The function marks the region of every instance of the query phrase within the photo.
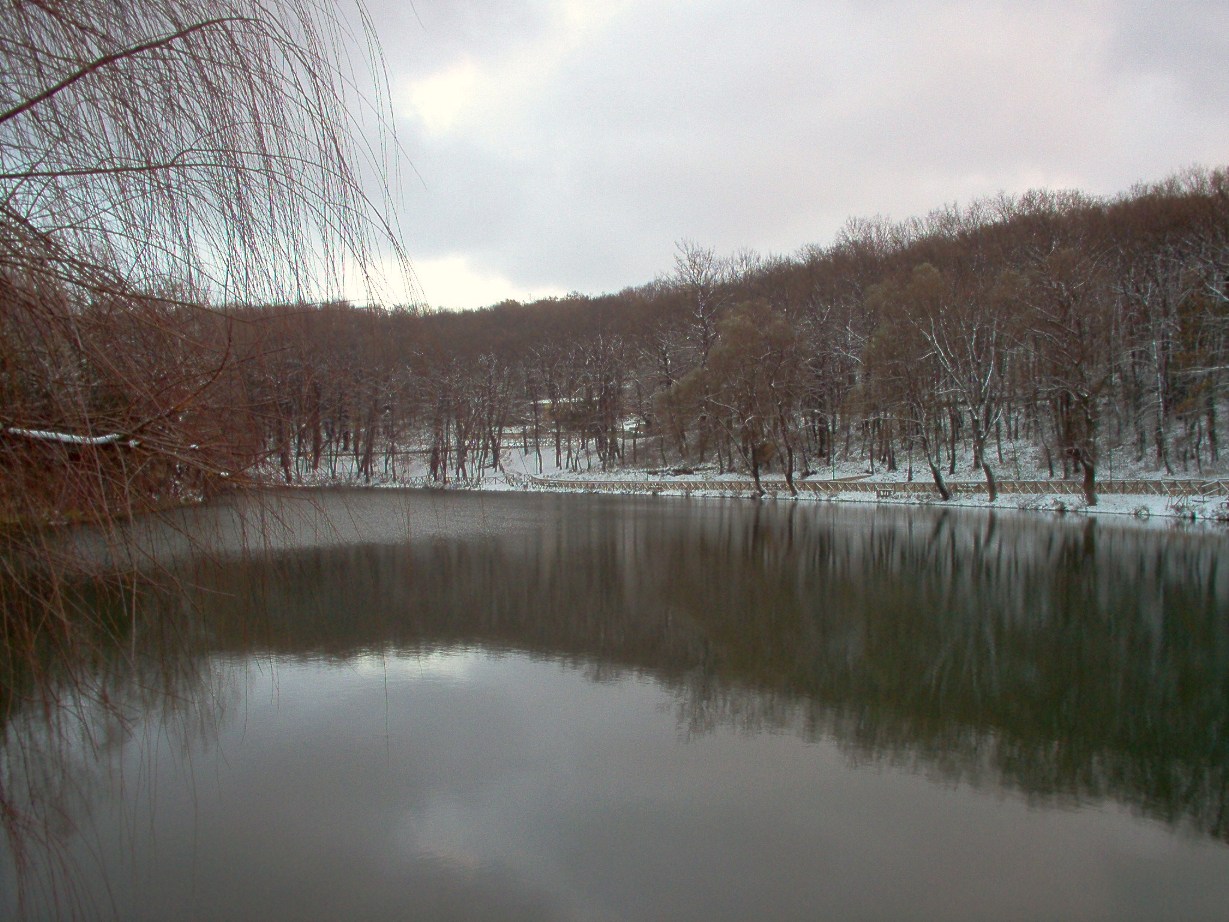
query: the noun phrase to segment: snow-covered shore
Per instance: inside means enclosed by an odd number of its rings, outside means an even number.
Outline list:
[[[1002,492],[993,504],[983,492],[984,482],[968,473],[946,478],[955,495],[942,501],[925,471],[914,470],[911,482],[907,470],[869,472],[864,464],[845,462],[796,481],[802,490],[792,497],[780,472],[762,476],[766,501],[909,505],[942,508],[980,508],[990,510],[1017,510],[1057,515],[1129,516],[1139,520],[1197,523],[1216,528],[1229,527],[1229,497],[1221,484],[1200,495],[1193,487],[1218,479],[1219,472],[1207,471],[1201,478],[1158,477],[1156,472],[1121,464],[1104,470],[1106,479],[1145,481],[1156,493],[1099,492],[1096,506],[1089,506],[1071,481],[1057,481],[1055,491]],[[367,485],[388,488],[431,488],[500,491],[552,491],[638,495],[760,498],[746,473],[722,473],[708,469],[693,470],[645,468],[564,470],[531,452],[504,451],[499,471],[487,467],[479,475],[442,484],[431,481],[424,463],[412,460],[400,463],[394,472],[378,471],[368,480],[343,467],[334,472],[296,471],[295,484],[305,486]],[[1034,486],[1044,475],[1034,470],[1027,482]],[[1005,470],[1000,473],[1007,486],[1014,471]],[[1166,495],[1186,491],[1191,495]]]

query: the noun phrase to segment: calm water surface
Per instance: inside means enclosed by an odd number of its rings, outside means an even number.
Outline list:
[[[185,516],[180,532],[135,535],[177,566],[181,585],[115,604],[116,641],[45,706],[18,695],[5,717],[0,776],[11,834],[0,846],[0,918],[241,919],[1226,919],[1229,905],[1229,541],[1224,534],[1034,517],[719,500],[353,491],[282,498],[262,515],[225,506]],[[215,549],[203,559],[189,553],[202,540]]]

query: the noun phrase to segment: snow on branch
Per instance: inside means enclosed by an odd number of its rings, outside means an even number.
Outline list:
[[[87,436],[48,430],[37,430],[8,426],[2,426],[0,432],[5,435],[14,436],[39,441],[55,442],[63,444],[87,446],[99,446],[117,444],[134,449],[141,443],[136,439],[127,438],[119,432],[97,436]]]

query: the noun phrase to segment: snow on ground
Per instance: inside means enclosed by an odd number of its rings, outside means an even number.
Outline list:
[[[835,502],[861,504],[911,505],[950,508],[980,508],[990,510],[1016,510],[1054,514],[1131,516],[1141,521],[1153,520],[1198,522],[1223,527],[1229,524],[1229,500],[1225,496],[1176,498],[1154,495],[1099,494],[1097,506],[1088,506],[1082,496],[1070,494],[1003,494],[992,504],[985,495],[958,495],[945,502],[935,493],[884,497],[872,492],[845,491],[833,493],[803,493],[793,498],[784,493],[765,497],[763,501]],[[744,489],[685,489],[686,482],[702,478],[680,476],[661,478],[661,488],[647,489],[630,483],[626,489],[612,489],[614,493],[671,496],[756,498]],[[551,486],[505,477],[486,477],[471,488],[487,490],[568,490],[569,478],[553,478]],[[588,477],[588,481],[645,481],[645,472],[620,471],[611,476]],[[590,488],[570,477],[575,492],[591,492]],[[747,479],[736,475],[729,479],[740,481]]]
[[[603,491],[632,494],[753,497],[743,486],[752,480],[746,473],[720,473],[714,468],[698,468],[688,473],[673,473],[683,468],[639,467],[602,471],[599,466],[580,465],[578,470],[562,469],[554,463],[554,451],[524,452],[519,447],[502,452],[502,471],[485,468],[478,477],[441,485],[450,489],[591,492],[600,484]],[[1140,521],[1200,523],[1218,529],[1229,525],[1229,499],[1225,495],[1180,497],[1153,495],[1099,493],[1097,506],[1088,507],[1081,495],[1068,493],[1002,494],[993,505],[984,494],[962,493],[943,503],[935,491],[891,496],[853,490],[833,493],[802,493],[796,501],[1020,510],[1056,514],[1131,516]],[[399,458],[396,465],[379,460],[369,484],[374,487],[440,487],[431,481],[423,452]],[[811,474],[810,481],[857,481],[888,485],[908,482],[907,460],[900,460],[897,472],[877,466],[873,474],[866,462],[845,462],[825,467]],[[1193,470],[1164,475],[1144,464],[1107,456],[1099,472],[1100,479],[1225,479],[1227,470],[1205,468],[1201,473]],[[314,472],[304,468],[294,472],[295,486],[367,485],[368,481],[358,475],[352,458]],[[1002,463],[993,465],[1000,480],[1047,480],[1049,471],[1034,453],[1007,449]],[[944,474],[948,485],[981,484],[984,480],[966,466],[955,475]],[[929,470],[914,463],[913,481],[930,485]],[[730,489],[699,489],[689,485],[698,482],[730,482]],[[285,482],[281,468],[272,467],[262,472],[271,483]],[[761,476],[766,485],[781,484],[785,479],[779,471]],[[784,492],[765,501],[792,501]]]

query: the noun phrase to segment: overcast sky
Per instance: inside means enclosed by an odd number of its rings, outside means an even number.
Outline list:
[[[871,0],[369,0],[391,78],[397,131],[415,171],[403,178],[401,219],[406,244],[428,304],[438,307],[473,307],[577,291],[593,295],[647,282],[671,271],[675,242],[685,237],[724,253],[745,247],[767,254],[791,254],[808,244],[830,244],[850,216],[904,218],[987,195],[1049,186],[1109,195],[1189,166],[1229,164],[1229,0],[1100,0],[975,2]]]

